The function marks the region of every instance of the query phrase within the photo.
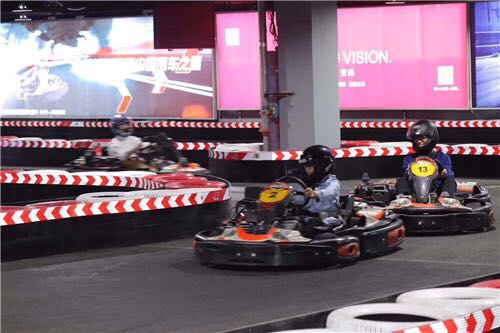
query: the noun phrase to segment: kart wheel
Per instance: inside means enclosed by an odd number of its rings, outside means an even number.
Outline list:
[[[435,306],[452,310],[460,314],[467,314],[479,310],[495,306],[500,304],[500,290],[489,288],[451,287],[449,288],[433,288],[413,291],[401,294],[396,301],[398,303],[404,303],[419,304],[425,306]]]
[[[496,279],[494,280],[490,280],[477,283],[474,284],[469,287],[486,288],[493,288],[500,289],[500,279]]]
[[[374,303],[351,306],[332,311],[328,316],[326,326],[329,329],[333,332],[390,332],[407,328],[414,327],[431,323],[437,320],[441,321],[455,317],[457,313],[452,311],[430,306],[424,306],[416,304]]]

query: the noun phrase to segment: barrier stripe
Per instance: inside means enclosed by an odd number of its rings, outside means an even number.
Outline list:
[[[230,199],[231,193],[230,188],[207,192],[197,192],[171,196],[103,202],[93,203],[83,203],[61,206],[31,209],[10,210],[5,212],[0,212],[0,225],[5,226],[63,219],[87,216],[93,216],[111,214],[136,212],[160,209],[164,209],[191,206],[219,202]]]
[[[459,316],[448,320],[434,323],[413,328],[395,331],[394,333],[476,333],[489,332],[500,327],[500,306],[496,306],[494,307]]]
[[[277,161],[298,160],[303,151],[284,151],[262,152],[230,152],[209,150],[209,158],[215,159],[234,160],[272,161]],[[373,147],[369,146],[365,147],[341,148],[331,149],[332,154],[336,158],[377,157],[388,156],[403,156],[413,153],[412,147]],[[446,145],[438,145],[437,148],[447,154],[454,155],[475,155],[500,156],[500,145],[489,146],[487,145],[463,144],[450,146]]]
[[[256,129],[260,128],[260,121],[250,122],[232,122],[188,121],[166,121],[144,120],[138,120],[132,122],[132,127],[139,128],[218,128],[222,129],[226,128],[252,129]],[[110,121],[34,121],[12,120],[1,120],[0,127],[74,127],[97,128],[110,128]],[[445,128],[500,128],[500,119],[494,119],[492,120],[439,120],[433,121],[436,127]],[[415,121],[341,121],[341,128],[352,129],[375,128],[383,129],[392,128],[408,128]]]
[[[145,121],[137,120],[132,122],[132,127],[137,128],[208,128],[231,129],[247,129],[260,128],[260,122],[231,122],[187,121]],[[96,128],[110,128],[110,121],[36,121],[6,120],[0,120],[0,127],[73,127]]]
[[[104,139],[92,140],[88,139],[74,140],[71,141],[56,139],[28,140],[18,139],[2,139],[0,142],[0,148],[34,148],[67,149],[85,149],[92,148],[96,146],[106,146],[110,144],[111,139]],[[197,142],[175,142],[176,148],[178,150],[208,150],[220,144],[219,142],[204,142],[201,141]]]
[[[379,129],[396,128],[407,128],[416,122],[412,121],[341,121],[341,128],[352,129],[375,128]],[[465,120],[461,121],[439,120],[433,121],[435,126],[441,128],[500,128],[500,119],[495,119],[493,120]]]
[[[7,172],[0,172],[0,184],[28,184],[51,185],[85,186],[104,186],[141,188],[146,190],[163,188],[163,185],[154,181],[140,177],[136,177],[103,175],[86,175],[56,174],[52,175],[48,174],[23,174]]]

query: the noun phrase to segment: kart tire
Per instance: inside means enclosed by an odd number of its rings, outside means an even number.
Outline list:
[[[82,203],[77,200],[60,200],[58,201],[54,201],[42,202],[31,204],[26,205],[25,208],[31,209],[35,209],[53,207],[70,205]]]
[[[489,288],[459,287],[451,287],[449,288],[436,288],[417,290],[401,294],[397,297],[396,303],[402,303],[419,304],[423,306],[434,306],[449,309],[460,314],[467,314],[479,310],[495,306],[500,304],[500,290]]]
[[[500,289],[500,279],[497,279],[493,280],[489,280],[480,282],[473,284],[470,286],[468,287],[485,288],[491,288]]]
[[[437,320],[440,321],[450,319],[457,315],[457,313],[446,309],[415,304],[379,303],[372,303],[345,307],[331,312],[327,318],[326,327],[333,332],[392,332],[397,330],[429,324]],[[410,321],[387,321],[364,319],[363,316],[375,316],[382,315],[387,319],[387,315],[405,315],[414,316],[416,320]]]
[[[143,191],[133,191],[131,192],[96,192],[86,193],[81,195],[76,198],[76,201],[79,201],[83,203],[92,203],[112,201],[142,199],[145,197],[140,193],[135,193]]]

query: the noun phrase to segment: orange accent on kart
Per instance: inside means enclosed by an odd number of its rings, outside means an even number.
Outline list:
[[[247,233],[247,231],[243,228],[238,226],[237,231],[238,237],[243,240],[252,241],[264,241],[269,240],[272,236],[279,229],[275,228],[271,228],[266,234],[262,234],[258,235]]]
[[[352,242],[344,245],[338,248],[337,253],[339,256],[344,257],[358,257],[360,254],[360,248],[359,243],[356,242]]]
[[[394,245],[402,241],[405,236],[405,228],[404,226],[400,226],[400,227],[396,229],[389,232],[388,233],[386,239],[387,244],[389,247]]]

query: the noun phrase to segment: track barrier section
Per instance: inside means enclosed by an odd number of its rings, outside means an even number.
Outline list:
[[[256,129],[260,128],[260,122],[224,122],[180,121],[134,121],[131,127],[140,128],[206,128],[249,129]],[[76,127],[99,128],[106,128],[110,127],[109,121],[54,121],[12,120],[1,120],[0,127]],[[492,120],[439,120],[433,121],[436,127],[445,128],[500,128],[500,119],[494,119]],[[352,129],[375,128],[385,129],[390,128],[407,128],[412,125],[415,121],[341,121],[341,128]]]
[[[213,203],[224,201],[230,199],[231,193],[231,188],[209,191],[203,191],[196,188],[197,192],[168,196],[126,200],[121,200],[90,203],[82,203],[33,209],[27,209],[24,207],[18,210],[8,210],[4,212],[0,212],[0,225],[3,226],[32,223],[71,218],[109,214],[126,213],[163,209],[183,207]]]

